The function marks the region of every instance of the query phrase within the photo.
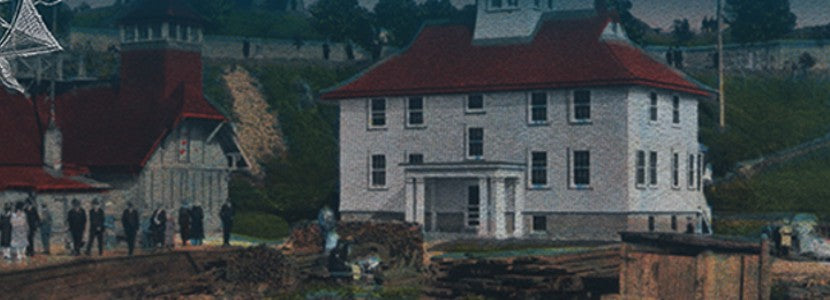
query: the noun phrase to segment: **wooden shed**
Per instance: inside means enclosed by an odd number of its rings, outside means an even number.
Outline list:
[[[624,244],[621,250],[623,259],[620,269],[620,288],[618,297],[609,297],[624,299],[769,299],[771,282],[770,271],[770,259],[767,242],[723,237],[668,233],[641,233],[623,232],[621,236]]]

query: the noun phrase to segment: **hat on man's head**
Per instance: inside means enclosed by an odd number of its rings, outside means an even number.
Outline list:
[[[72,201],[72,205],[73,207],[77,207],[80,206],[80,201],[77,199],[73,199]]]
[[[96,199],[93,199],[92,202],[93,205],[99,205],[99,201],[96,197]]]

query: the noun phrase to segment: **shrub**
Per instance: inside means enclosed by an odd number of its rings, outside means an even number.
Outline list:
[[[233,233],[240,234],[256,238],[267,239],[278,239],[286,237],[289,232],[289,224],[282,218],[273,214],[251,211],[245,211],[241,212],[237,212],[234,217],[234,222]]]

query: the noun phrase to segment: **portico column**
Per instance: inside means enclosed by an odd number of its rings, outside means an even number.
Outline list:
[[[407,178],[405,188],[405,206],[404,210],[405,214],[405,222],[415,222],[415,212],[414,208],[415,204],[415,178]]]
[[[514,190],[514,228],[513,237],[522,237],[524,234],[524,223],[523,214],[525,198],[525,183],[520,176],[519,178],[513,186]]]
[[[506,201],[505,182],[505,178],[492,178],[493,188],[494,213],[495,227],[495,239],[503,239],[507,238],[506,225],[506,219],[505,215],[506,211]]]
[[[479,190],[479,220],[478,235],[483,237],[490,236],[491,232],[490,227],[491,222],[489,217],[490,213],[489,193],[488,178],[479,178],[478,182]]]
[[[414,191],[415,197],[415,222],[425,227],[425,182],[424,178],[416,178],[414,183],[415,187]]]

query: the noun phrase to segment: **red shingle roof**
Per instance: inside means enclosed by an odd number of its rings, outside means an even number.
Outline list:
[[[0,191],[10,189],[33,190],[40,192],[71,190],[94,190],[95,188],[87,184],[66,178],[56,178],[49,174],[40,166],[0,166]]]
[[[462,93],[625,85],[641,85],[667,89],[696,95],[707,96],[711,93],[686,79],[683,75],[656,61],[626,42],[601,40],[600,35],[610,19],[604,16],[593,16],[585,18],[545,20],[531,42],[494,45],[472,45],[472,28],[465,25],[433,25],[425,27],[410,47],[404,52],[377,65],[351,81],[324,94],[322,99],[340,99],[364,97]]]

